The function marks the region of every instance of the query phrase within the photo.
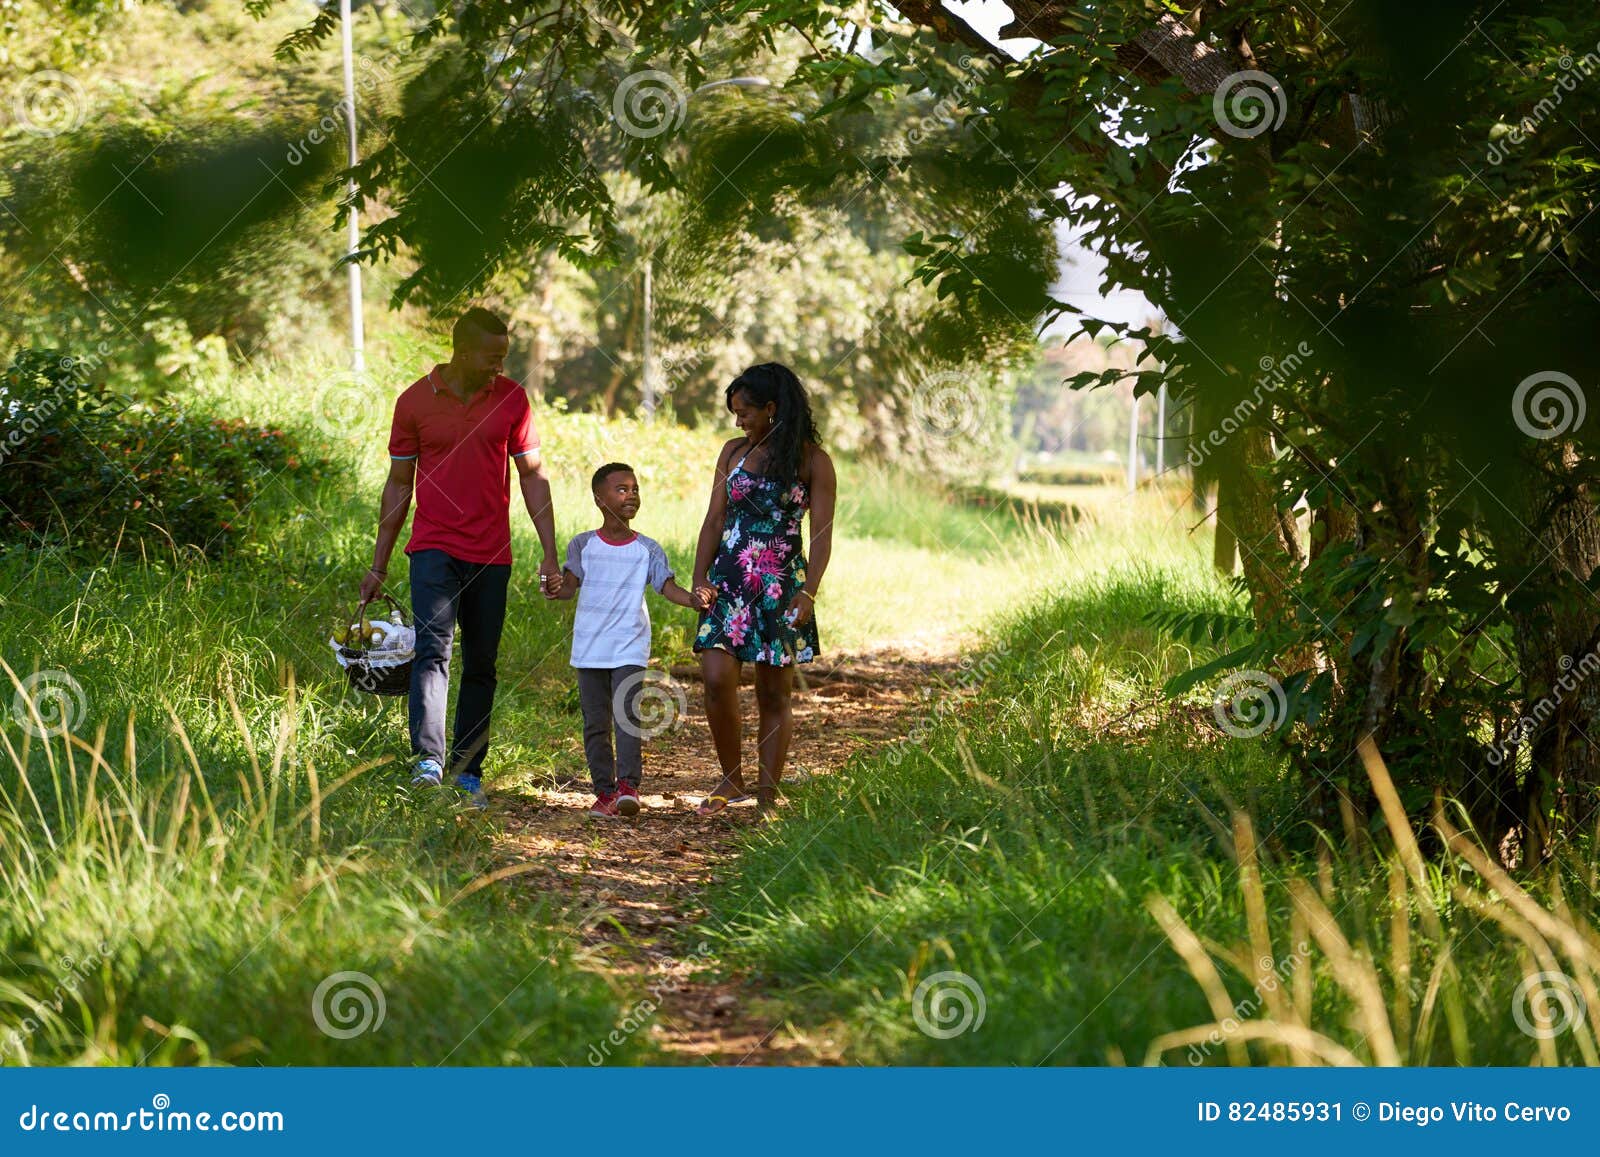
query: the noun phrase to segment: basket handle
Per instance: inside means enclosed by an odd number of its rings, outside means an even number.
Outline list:
[[[394,598],[386,593],[380,591],[373,600],[361,600],[356,606],[353,621],[359,622],[363,616],[364,610],[371,602],[375,602],[379,599],[385,600],[389,605],[391,609],[400,613],[403,623],[406,618],[404,610]]]

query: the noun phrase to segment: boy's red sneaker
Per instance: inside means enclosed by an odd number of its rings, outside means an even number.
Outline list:
[[[588,810],[589,816],[613,818],[618,815],[617,793],[613,792],[597,796],[595,801]]]
[[[616,813],[626,817],[632,817],[637,815],[640,809],[640,803],[637,786],[630,783],[622,782],[619,786],[615,801]]]

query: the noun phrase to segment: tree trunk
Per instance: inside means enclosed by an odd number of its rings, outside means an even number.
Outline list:
[[[1238,555],[1238,544],[1233,528],[1238,516],[1232,509],[1232,498],[1226,495],[1226,484],[1219,479],[1217,490],[1217,510],[1214,518],[1215,528],[1213,564],[1222,575],[1231,576],[1235,572]],[[1224,517],[1223,508],[1226,500],[1229,507],[1228,517]]]
[[[1588,486],[1567,486],[1556,493],[1542,511],[1532,511],[1533,535],[1519,526],[1511,532],[1528,566],[1513,570],[1529,575],[1525,581],[1557,587],[1558,597],[1538,597],[1512,608],[1524,700],[1522,721],[1530,728],[1527,738],[1531,759],[1516,806],[1527,829],[1529,859],[1537,858],[1554,832],[1547,832],[1543,817],[1551,813],[1567,835],[1587,829],[1595,820],[1600,777],[1600,611],[1585,585],[1600,565],[1600,515]],[[1575,466],[1575,451],[1567,448],[1558,460],[1563,473]]]
[[[1303,557],[1295,521],[1280,517],[1273,494],[1261,474],[1272,459],[1270,441],[1264,429],[1251,425],[1238,430],[1240,458],[1237,468],[1224,470],[1219,481],[1218,529],[1226,528],[1237,543],[1242,573],[1250,590],[1259,622],[1281,621],[1288,616],[1287,584]]]

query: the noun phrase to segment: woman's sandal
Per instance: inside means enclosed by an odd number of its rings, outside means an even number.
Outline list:
[[[742,794],[731,798],[724,795],[714,794],[707,797],[696,808],[697,815],[704,817],[713,815],[727,808],[730,804],[744,802],[750,798],[748,794]]]

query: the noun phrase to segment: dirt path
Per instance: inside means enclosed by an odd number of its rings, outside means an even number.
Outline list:
[[[701,889],[731,865],[740,831],[757,820],[753,803],[733,805],[718,817],[700,818],[692,809],[721,779],[703,712],[702,687],[692,669],[677,672],[690,706],[679,730],[646,744],[640,814],[634,821],[590,819],[585,813],[593,798],[586,780],[539,788],[534,795],[500,796],[495,805],[504,823],[503,850],[507,860],[531,869],[518,880],[564,901],[591,966],[606,973],[621,990],[626,1030],[646,1025],[657,1045],[686,1063],[747,1064],[804,1064],[840,1061],[828,1040],[805,1038],[786,1025],[781,1002],[737,978],[714,982],[720,963],[695,933]],[[794,691],[795,734],[785,780],[831,774],[863,747],[891,742],[906,732],[906,718],[954,667],[952,660],[882,650],[807,666],[808,689]],[[753,689],[743,689],[746,783],[754,786],[756,721]]]

